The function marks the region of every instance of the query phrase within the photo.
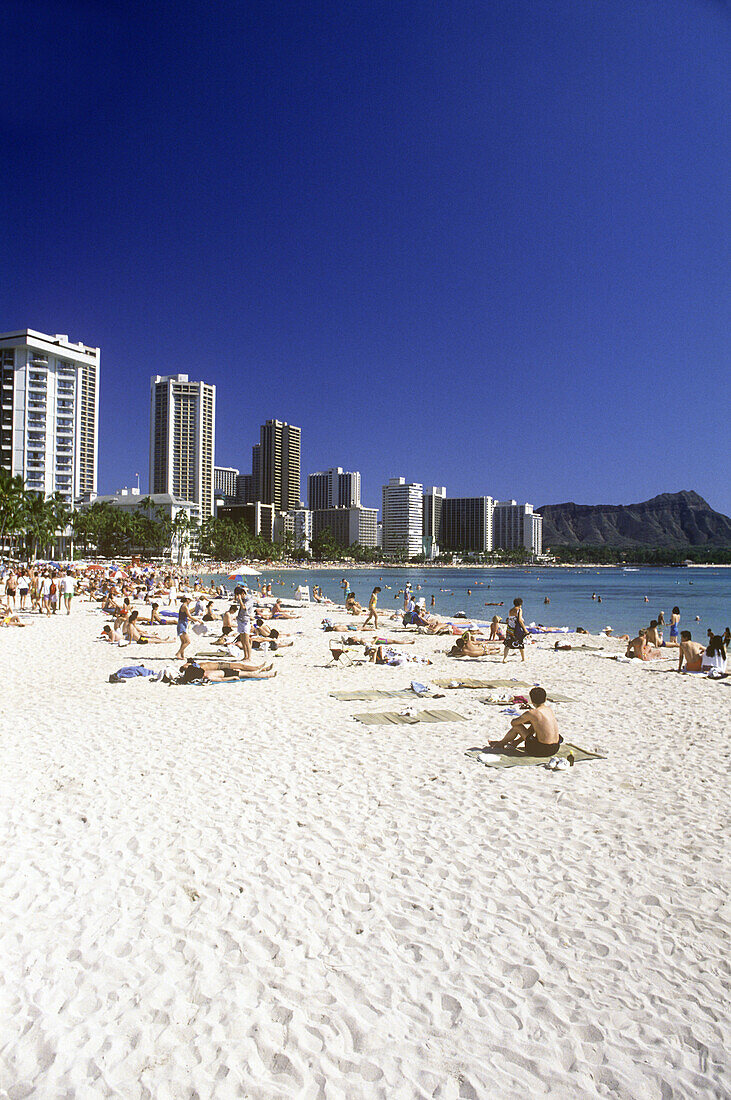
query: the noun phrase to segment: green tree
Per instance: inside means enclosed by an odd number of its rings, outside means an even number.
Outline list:
[[[19,475],[11,476],[9,472],[4,469],[0,469],[0,547],[2,547],[7,536],[11,549],[15,538],[22,530],[28,495],[25,489],[23,479]]]

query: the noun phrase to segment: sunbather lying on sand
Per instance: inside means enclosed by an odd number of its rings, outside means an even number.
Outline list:
[[[0,626],[5,627],[25,627],[27,624],[21,620],[18,616],[11,612],[8,608],[0,609]]]
[[[227,679],[262,679],[273,678],[277,674],[271,664],[267,665],[263,664],[255,665],[249,662],[241,661],[197,661],[190,659],[180,669],[181,682],[192,682],[203,679],[215,681],[221,681]]]
[[[454,657],[478,657],[487,655],[489,653],[499,652],[499,648],[494,647],[490,647],[486,644],[475,641],[468,630],[456,640],[454,645],[447,655]]]
[[[556,716],[546,702],[547,694],[543,688],[533,687],[529,694],[532,708],[520,715],[513,718],[509,730],[502,739],[489,741],[490,748],[497,749],[507,747],[516,748],[522,745],[525,754],[531,756],[549,757],[555,755],[563,739],[559,734]]]
[[[407,663],[419,663],[428,665],[432,664],[431,660],[423,657],[415,656],[408,656],[404,654],[398,654],[380,644],[374,645],[370,644],[365,647],[365,653],[371,663],[390,665],[399,665]]]

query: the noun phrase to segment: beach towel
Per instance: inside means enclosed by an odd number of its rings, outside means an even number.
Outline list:
[[[506,768],[517,766],[533,766],[546,765],[547,761],[546,757],[537,757],[527,756],[516,750],[498,750],[474,748],[467,751],[466,755],[489,767]],[[562,758],[568,757],[569,752],[573,753],[576,764],[593,760],[606,759],[603,755],[586,750],[568,742],[563,742],[555,755]]]
[[[454,687],[492,690],[497,689],[509,689],[516,693],[534,686],[524,681],[499,679],[483,680],[458,677],[454,677],[450,679],[438,679],[433,682],[439,686],[450,688]]]
[[[425,723],[432,723],[464,721],[464,717],[455,712],[444,710],[424,710],[408,715],[401,714],[394,712],[372,712],[352,715],[354,719],[366,725],[412,724]]]
[[[136,666],[124,666],[109,676],[109,683],[119,683],[129,679],[140,677],[151,677],[155,675],[154,670],[146,668],[141,665]]]
[[[335,691],[330,693],[331,697],[341,701],[367,701],[379,698],[401,698],[414,695],[410,687],[396,690],[376,689],[366,689],[347,691]]]

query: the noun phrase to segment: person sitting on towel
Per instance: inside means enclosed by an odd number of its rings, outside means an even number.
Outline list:
[[[558,751],[563,739],[559,734],[556,716],[547,703],[547,693],[542,687],[533,687],[529,694],[532,708],[513,718],[509,730],[502,739],[488,742],[491,748],[518,747],[522,744],[525,755],[531,756],[548,757],[555,755]]]
[[[702,669],[702,659],[706,649],[698,643],[692,641],[692,636],[690,631],[682,630],[680,636],[678,672],[683,671],[683,664],[685,661],[685,671],[690,672],[700,672]]]

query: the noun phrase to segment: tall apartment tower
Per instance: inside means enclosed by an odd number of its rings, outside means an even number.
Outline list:
[[[234,468],[214,466],[214,490],[216,497],[221,497],[232,502],[236,500],[237,492],[237,480],[240,475],[238,469]]]
[[[406,483],[403,477],[390,479],[388,484],[382,487],[382,545],[385,553],[403,555],[408,558],[418,557],[423,551],[423,486],[419,483]]]
[[[427,558],[431,560],[440,554],[440,530],[443,504],[446,496],[446,487],[431,486],[425,489],[423,495],[423,528],[424,552]]]
[[[308,477],[308,505],[311,510],[338,507],[361,507],[361,476],[359,472],[346,472],[340,466],[323,472],[312,473]]]
[[[166,493],[197,505],[202,519],[214,514],[215,386],[202,382],[190,382],[186,373],[170,376],[154,376],[151,380],[150,459],[149,490],[151,494]]]
[[[97,492],[99,381],[100,349],[70,342],[67,335],[47,335],[34,330],[26,329],[0,335],[0,466],[13,475],[22,475],[27,489],[49,496],[57,492],[71,505],[80,494]]]
[[[494,500],[488,496],[465,498],[446,498],[443,502],[440,531],[440,544],[443,549],[465,553],[484,554],[493,550],[493,524]]]
[[[494,544],[495,548],[510,550],[523,548],[534,554],[540,555],[542,551],[542,515],[534,512],[531,503],[518,503],[514,500],[495,501],[493,517]]]
[[[299,508],[301,487],[300,482],[300,458],[301,428],[276,420],[267,420],[260,430],[259,452],[253,456],[253,464],[259,462],[258,498],[262,503],[273,504],[277,510],[286,511]],[[252,481],[256,475],[256,471],[252,469]]]

